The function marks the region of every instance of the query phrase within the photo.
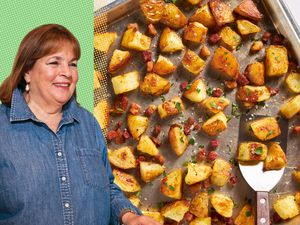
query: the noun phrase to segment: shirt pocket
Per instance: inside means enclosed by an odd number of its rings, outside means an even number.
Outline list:
[[[79,148],[76,150],[76,154],[79,160],[82,172],[83,172],[84,181],[87,185],[98,189],[102,189],[109,186],[109,180],[106,169],[103,162],[101,153],[98,149],[86,148]]]

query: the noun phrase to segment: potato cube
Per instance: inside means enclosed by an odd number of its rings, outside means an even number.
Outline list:
[[[172,30],[168,27],[165,27],[163,31],[160,38],[159,45],[161,52],[172,53],[177,51],[181,51],[184,47],[181,38],[176,32]]]
[[[290,91],[294,93],[295,93],[299,94],[300,92],[300,73],[296,72],[292,71],[294,72],[289,73],[285,80],[285,82],[289,90]]]
[[[211,217],[207,217],[203,218],[196,218],[189,223],[189,225],[211,225]]]
[[[234,204],[232,199],[224,194],[220,193],[213,193],[210,200],[213,207],[220,215],[226,218],[232,217]]]
[[[251,53],[255,53],[259,51],[263,48],[263,42],[261,41],[254,41],[251,46],[250,51]]]
[[[110,110],[108,101],[106,100],[102,100],[98,102],[94,109],[94,111],[93,113],[99,124],[102,129],[104,129],[108,127],[109,123],[109,115],[110,117],[109,110]]]
[[[209,198],[207,193],[205,192],[199,192],[201,193],[197,193],[191,201],[190,208],[190,210],[189,211],[196,216],[199,217],[203,218],[208,216],[208,204]]]
[[[239,45],[240,45],[242,39],[241,39],[240,35],[239,35],[228,26],[225,26],[220,32],[221,41],[221,45],[228,49],[233,50]]]
[[[198,22],[190,22],[186,28],[185,28],[183,36],[183,40],[184,38],[185,40],[197,43],[203,43],[205,40],[208,29],[205,26]]]
[[[160,118],[163,119],[176,114],[181,113],[184,111],[184,106],[182,101],[180,97],[175,97],[161,104],[157,107]]]
[[[161,191],[165,196],[176,199],[181,199],[182,195],[182,171],[179,167],[178,169],[175,169],[167,174],[166,177],[163,178],[161,182]]]
[[[246,204],[241,210],[236,218],[234,222],[235,225],[255,225],[255,213],[251,205],[250,204]]]
[[[205,58],[205,59],[209,57],[211,53],[208,47],[204,45],[203,47],[202,45],[202,47],[199,54],[201,57]]]
[[[131,55],[129,51],[123,51],[116,49],[113,53],[113,54],[108,67],[108,72],[111,73],[115,73],[120,69],[127,65],[131,58]]]
[[[277,200],[276,201],[273,206],[274,209],[281,218],[285,220],[285,219],[289,219],[299,215],[300,211],[300,207],[299,206],[296,202],[295,200],[295,196],[289,195],[286,196]]]
[[[212,170],[210,166],[202,164],[194,163],[188,163],[188,171],[185,177],[185,183],[189,185],[191,185],[207,179],[211,174]]]
[[[195,75],[197,76],[204,68],[205,64],[205,61],[200,58],[196,53],[188,49],[187,50],[182,60],[182,63],[184,67],[185,68],[190,72]]]
[[[299,184],[300,184],[300,171],[298,170],[296,170],[292,172],[292,175],[295,181]]]
[[[235,19],[233,14],[229,6],[224,2],[220,0],[212,0],[208,2],[210,3],[209,4],[211,11],[218,26],[222,26],[228,23],[234,22]]]
[[[145,153],[151,156],[157,156],[159,153],[159,151],[155,144],[148,135],[142,135],[140,138],[140,139],[137,146],[137,150],[143,153]]]
[[[296,203],[300,206],[300,192],[296,192],[295,195],[295,199]]]
[[[244,17],[249,18],[255,21],[258,21],[262,19],[263,15],[261,14],[252,0],[243,0],[234,10],[236,13]]]
[[[281,131],[278,123],[275,117],[266,117],[264,118],[258,119],[250,123],[249,128],[250,126],[251,130],[256,137],[260,140],[264,141],[272,139],[280,135],[281,133]]]
[[[205,110],[208,114],[214,114],[218,113],[222,111],[228,106],[230,102],[229,99],[222,97],[209,97],[202,101],[201,105]]]
[[[139,0],[140,6],[148,22],[153,23],[157,23],[161,19],[163,12],[163,10],[160,10],[164,8],[165,4],[164,0]]]
[[[287,73],[288,69],[288,63],[289,65],[288,58],[287,50],[284,46],[274,45],[270,45],[266,50],[266,57],[265,62],[266,72],[266,76],[272,77],[277,76],[281,76]]]
[[[203,101],[206,97],[206,87],[202,79],[195,79],[190,85],[189,83],[183,95],[188,99],[193,102],[199,102]]]
[[[276,142],[272,142],[274,143],[270,143],[268,147],[268,151],[266,159],[264,162],[264,170],[279,170],[285,167],[287,162],[286,156],[280,145]]]
[[[264,85],[264,78],[265,68],[263,63],[261,62],[255,62],[253,63],[248,65],[245,70],[245,74],[249,81],[255,85],[260,86]]]
[[[194,15],[192,15],[189,19],[190,22],[198,22],[204,25],[205,27],[212,28],[216,26],[216,22],[212,14],[208,5],[209,4],[204,4],[204,5],[197,9]]]
[[[150,49],[151,43],[151,38],[143,34],[139,31],[138,31],[137,27],[129,27],[125,32],[122,39],[121,46],[132,50],[141,51],[145,51]]]
[[[227,119],[224,113],[223,112],[219,112],[210,118],[206,121],[205,122],[202,126],[202,130],[207,134],[210,136],[215,136],[219,134],[220,132],[224,131],[227,127]]]
[[[172,28],[174,29],[178,29],[182,28],[186,25],[188,21],[186,17],[176,5],[171,3],[167,3],[169,4],[165,4],[164,8],[161,9],[163,12],[160,22],[167,26]]]
[[[182,200],[178,201],[172,202],[164,206],[161,210],[161,214],[166,218],[179,222],[183,219],[185,214],[189,209],[189,205],[188,201],[184,200]]]
[[[213,185],[220,186],[220,187],[225,185],[228,181],[231,173],[232,167],[230,163],[222,159],[216,159],[214,162],[212,170],[211,181]]]
[[[266,145],[259,142],[243,142],[239,144],[238,150],[238,154],[237,159],[240,161],[261,161],[265,160],[267,155],[268,149]]]
[[[136,115],[130,115],[132,114],[128,115],[128,120],[127,122],[129,130],[131,134],[134,139],[138,140],[141,135],[145,132],[147,128],[149,123],[149,119],[147,117]]]
[[[141,190],[141,188],[138,182],[135,178],[135,177],[130,174],[128,174],[119,170],[115,169],[113,171],[114,178],[115,176],[114,183],[116,184],[120,187],[122,191],[130,193],[137,192]]]
[[[235,80],[237,79],[240,72],[239,64],[235,56],[230,51],[225,48],[221,46],[217,48],[213,56],[211,63],[212,68],[227,80]]]
[[[99,33],[94,35],[94,48],[95,48],[99,51],[107,53],[108,52],[110,47],[113,43],[117,37],[117,33],[115,32],[107,32],[105,33]]]
[[[140,84],[140,89],[143,94],[148,94],[154,96],[159,96],[161,95],[169,92],[171,85],[171,83],[166,79],[165,79],[154,73],[147,73],[143,80]]]
[[[146,216],[148,216],[152,218],[156,221],[160,223],[160,224],[164,224],[164,218],[161,214],[160,212],[152,211],[150,211],[142,210],[142,214]]]
[[[237,99],[240,99],[238,100],[248,102],[252,103],[255,103],[265,101],[269,99],[271,97],[269,89],[265,86],[254,86],[246,85],[239,88],[236,93],[237,95]]]
[[[253,34],[257,33],[261,31],[260,27],[259,27],[256,25],[247,20],[238,20],[236,21],[238,30],[241,35],[244,35]]]
[[[200,4],[202,0],[188,0],[188,2],[189,2],[193,5],[195,5]]]
[[[139,85],[139,74],[137,71],[133,71],[125,74],[116,76],[111,79],[114,91],[114,92],[116,95],[128,92],[136,89]]]
[[[132,195],[128,198],[132,204],[137,207],[138,207],[140,203],[140,199],[136,196],[138,195]]]
[[[157,177],[161,175],[164,171],[165,168],[159,164],[150,162],[146,162],[142,161],[141,163],[140,161],[140,170],[141,178],[144,182],[148,183],[152,181]]]
[[[127,169],[136,168],[136,161],[135,157],[133,153],[133,148],[130,146],[125,146],[114,150],[108,149],[108,158],[110,163],[115,166],[122,169]]]
[[[168,134],[169,141],[171,145],[172,150],[176,153],[177,156],[181,156],[187,148],[188,146],[188,139],[186,135],[184,134],[183,129],[183,128],[178,125],[175,124],[170,127]]]
[[[280,112],[285,118],[290,119],[296,115],[300,110],[300,95],[297,95],[287,100],[280,108]]]
[[[165,57],[161,55],[160,54],[153,68],[153,72],[159,75],[166,75],[171,73],[175,71],[177,67],[171,61]]]

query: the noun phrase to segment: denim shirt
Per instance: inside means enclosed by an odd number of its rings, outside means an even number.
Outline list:
[[[63,114],[56,133],[52,132],[47,125],[37,119],[27,105],[21,91],[15,88],[10,108],[0,104],[0,225],[106,225],[110,224],[115,225],[120,224],[119,216],[123,210],[130,209],[140,214],[139,210],[133,206],[123,194],[119,187],[113,183],[114,178],[108,161],[106,144],[100,128],[94,117],[86,110],[78,106],[73,97],[64,107]]]

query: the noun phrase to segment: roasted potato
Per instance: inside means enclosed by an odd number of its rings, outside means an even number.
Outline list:
[[[208,206],[209,198],[207,192],[200,192],[195,195],[191,201],[190,205],[190,209],[189,211],[194,215],[198,217],[199,217],[203,218],[208,216]]]
[[[201,102],[201,105],[205,111],[209,114],[215,114],[222,111],[229,105],[230,101],[230,100],[224,97],[209,97],[207,98]]]
[[[182,155],[187,148],[188,146],[188,139],[186,135],[184,134],[183,129],[182,127],[176,124],[170,127],[168,134],[169,141],[172,149],[176,154],[178,156]]]
[[[266,145],[259,142],[243,142],[239,144],[238,150],[238,154],[237,159],[240,161],[262,161],[266,159],[267,155],[268,149]]]
[[[187,167],[188,169],[188,171],[185,177],[185,183],[189,185],[191,185],[207,179],[211,175],[212,171],[211,167],[207,165],[202,164],[194,163],[189,162]]]
[[[210,136],[215,136],[219,134],[220,132],[224,131],[227,127],[227,119],[224,113],[223,112],[219,112],[210,118],[206,121],[205,122],[202,126],[202,130],[207,134]]]
[[[296,192],[295,195],[295,199],[296,203],[300,206],[300,192]]]
[[[254,121],[249,124],[249,127],[253,133],[259,140],[264,141],[272,139],[280,135],[281,133],[281,131],[278,123],[275,117],[267,117],[259,119],[258,119]]]
[[[178,169],[175,169],[170,172],[162,179],[161,184],[161,191],[165,196],[176,199],[181,199],[182,195],[182,171],[179,167]]]
[[[189,224],[190,225],[211,225],[211,217],[206,217],[204,218],[196,218],[192,220]]]
[[[261,62],[256,62],[249,64],[246,68],[244,73],[249,80],[249,81],[255,85],[260,86],[264,85],[265,82],[264,79],[265,68],[263,63]]]
[[[143,153],[145,153],[151,156],[157,156],[159,153],[159,151],[155,144],[148,135],[142,135],[137,145],[137,150]]]
[[[159,22],[162,16],[163,12],[163,10],[161,10],[165,7],[165,3],[164,0],[139,0],[140,6],[147,20],[151,23],[155,23]]]
[[[239,45],[240,45],[242,39],[241,39],[240,35],[239,35],[228,26],[226,26],[219,32],[221,39],[221,45],[228,49],[233,50]]]
[[[121,171],[117,169],[114,169],[113,172],[114,178],[115,176],[114,183],[117,184],[122,190],[122,191],[130,193],[137,192],[141,190],[141,188],[138,182],[135,178],[135,177],[131,175]]]
[[[172,30],[168,27],[165,27],[160,37],[159,43],[160,51],[163,52],[167,53],[171,53],[182,50],[184,47],[181,37],[174,31]]]
[[[300,110],[300,95],[297,95],[287,100],[280,108],[280,112],[285,118],[290,119],[296,115]]]
[[[127,122],[129,130],[131,134],[134,139],[138,140],[141,135],[145,132],[147,128],[149,123],[149,119],[147,117],[136,115],[132,115],[130,114],[129,113]]]
[[[292,172],[293,179],[299,184],[300,184],[300,170],[296,170]]]
[[[131,91],[136,89],[139,85],[139,74],[137,71],[134,71],[121,75],[116,76],[111,79],[112,84],[113,86],[114,92],[116,95]]]
[[[154,96],[159,96],[161,95],[169,92],[171,85],[171,83],[166,79],[165,79],[154,73],[147,73],[143,80],[140,84],[140,89],[143,94],[148,94]]]
[[[136,161],[135,157],[133,153],[134,149],[130,146],[125,146],[114,150],[108,149],[108,158],[110,163],[115,166],[122,169],[127,169],[136,168]]]
[[[145,51],[150,49],[151,43],[151,38],[143,34],[140,31],[139,32],[137,27],[129,27],[125,32],[122,39],[121,44],[122,47],[127,48],[132,50],[141,51]]]
[[[188,49],[187,50],[182,60],[182,64],[188,71],[197,76],[204,68],[205,64],[205,61],[200,58],[196,53]]]
[[[97,76],[97,73],[101,73],[99,71],[95,71],[94,69],[93,81],[93,85],[94,87],[93,88],[94,90],[100,88],[101,86],[99,80]]]
[[[102,100],[98,102],[94,109],[94,111],[93,113],[97,121],[102,129],[104,129],[108,127],[109,123],[109,115],[110,117],[109,110],[110,109],[109,106],[108,101],[104,100]]]
[[[195,5],[200,4],[202,0],[186,0],[189,2],[193,5]]]
[[[299,205],[296,203],[295,199],[295,196],[291,195],[288,195],[284,197],[276,200],[273,206],[274,209],[281,218],[285,220],[286,219],[290,219],[300,214],[300,209]]]
[[[268,151],[266,159],[264,162],[264,170],[279,170],[285,167],[287,162],[286,156],[280,145],[276,142],[275,142],[268,144]]]
[[[198,22],[190,22],[186,28],[185,28],[183,36],[183,39],[189,41],[196,43],[201,43],[205,42],[206,35],[208,30],[205,26]]]
[[[254,41],[251,46],[250,48],[250,52],[253,53],[255,53],[261,50],[262,48],[263,50],[263,42],[261,41]]]
[[[241,210],[236,218],[234,222],[235,225],[255,225],[255,213],[251,205],[250,204],[246,204]]]
[[[159,176],[163,173],[165,168],[161,165],[156,163],[148,162],[141,161],[140,164],[140,170],[141,178],[144,182],[148,183],[155,179],[155,178]]]
[[[171,61],[165,57],[161,55],[160,54],[156,62],[153,67],[153,72],[157,74],[162,76],[165,75],[169,74],[175,71],[177,67]]]
[[[115,32],[107,32],[105,33],[98,33],[94,35],[94,48],[95,48],[99,51],[107,53],[108,52],[110,47],[113,43],[117,37],[117,33]]]
[[[289,65],[288,58],[287,50],[284,46],[274,45],[270,45],[266,50],[265,66],[266,70],[266,76],[271,77],[277,76],[281,76],[287,73],[288,69],[288,63]]]
[[[219,73],[223,77],[228,80],[236,80],[240,72],[239,70],[240,70],[239,64],[236,58],[232,52],[221,46],[217,48],[214,54],[212,59],[211,64],[212,69]]]
[[[161,104],[157,107],[160,118],[163,119],[173,115],[175,115],[184,111],[184,106],[182,101],[180,97],[177,96]]]
[[[203,101],[206,97],[206,87],[202,79],[197,79],[187,86],[187,87],[183,94],[185,98],[186,98],[193,102],[199,102]]]
[[[194,15],[192,15],[189,19],[190,22],[198,22],[204,25],[205,27],[212,28],[216,26],[216,22],[212,14],[208,5],[209,4],[204,4],[204,5],[197,9]]]
[[[181,200],[177,201],[169,203],[166,205],[161,209],[161,214],[166,218],[179,222],[183,219],[185,214],[189,209],[189,205],[188,201],[184,200]]]
[[[239,88],[236,93],[237,97],[238,100],[246,102],[255,103],[264,101],[269,99],[271,96],[269,89],[265,86],[254,86],[246,85]]]
[[[300,92],[300,73],[296,72],[292,71],[294,72],[289,73],[285,80],[285,82],[289,90],[290,91],[294,93],[295,93],[299,94]]]
[[[244,35],[253,34],[257,33],[261,31],[260,27],[259,27],[256,25],[247,20],[241,19],[236,21],[238,30],[241,35]]]
[[[160,224],[164,224],[164,218],[161,213],[156,211],[152,211],[142,210],[142,214],[146,216],[148,216],[152,218],[156,221],[160,223]]]
[[[96,76],[97,77],[99,82],[100,82],[106,79],[106,77],[102,72],[95,70],[94,71],[94,78]]]
[[[218,159],[218,157],[214,162],[212,169],[212,173],[210,178],[213,185],[220,186],[224,186],[228,181],[231,173],[232,167],[230,163],[222,159]]]
[[[203,45],[200,51],[199,55],[205,59],[209,57],[211,53],[208,47],[204,45]]]
[[[140,199],[136,196],[138,195],[133,194],[135,195],[132,195],[128,198],[133,205],[137,207],[138,207],[140,203]]]
[[[234,22],[235,18],[229,6],[224,2],[220,0],[213,0],[209,1],[209,4],[211,11],[218,26],[222,26],[228,23]]]
[[[117,50],[114,50],[113,54],[108,67],[108,72],[113,74],[114,73],[115,73],[120,69],[127,65],[131,58],[132,57],[129,51],[124,51],[116,49]]]
[[[255,21],[258,21],[262,19],[263,15],[261,14],[252,0],[244,0],[234,9],[234,13],[235,12],[240,15],[244,17],[249,18]]]
[[[186,17],[176,5],[172,3],[167,3],[169,4],[165,4],[164,8],[161,9],[163,12],[160,22],[167,26],[172,28],[175,29],[179,29],[183,27],[187,24],[188,21]]]
[[[210,200],[213,207],[220,215],[226,218],[232,217],[234,204],[232,199],[224,194],[215,192],[215,193],[212,194]]]

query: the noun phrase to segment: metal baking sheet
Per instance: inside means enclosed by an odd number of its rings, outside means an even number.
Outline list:
[[[180,167],[184,168],[183,164],[191,159],[198,151],[199,145],[208,146],[209,141],[213,138],[207,136],[200,132],[192,132],[189,138],[195,137],[195,145],[190,145],[186,151],[181,157],[177,157],[171,149],[167,138],[169,127],[172,123],[177,123],[181,124],[190,116],[194,117],[198,122],[202,122],[205,116],[197,105],[190,102],[183,97],[186,110],[180,115],[162,121],[157,114],[151,117],[150,125],[145,133],[150,135],[155,124],[159,124],[163,127],[159,138],[162,142],[160,152],[166,157],[166,173],[172,169]],[[111,48],[108,54],[108,59],[110,59],[114,49],[120,49],[121,38],[129,23],[138,23],[141,32],[146,34],[147,24],[138,4],[138,0],[126,0],[124,1],[117,1],[107,6],[108,24],[108,31],[112,31],[117,32],[118,37]],[[300,188],[292,181],[291,174],[299,162],[300,138],[289,133],[288,145],[286,152],[288,163],[283,176],[280,182],[269,195],[271,207],[275,199],[286,194],[293,193]],[[257,58],[262,58],[265,54],[264,49],[256,54],[248,54],[253,38],[260,38],[265,30],[273,33],[277,32],[261,1],[255,1],[259,9],[264,15],[264,19],[258,23],[263,30],[255,35],[243,39],[243,44],[239,50],[233,52],[236,56],[240,64],[240,71],[243,72],[248,64],[255,62]],[[237,185],[233,187],[226,185],[220,188],[214,187],[217,190],[228,193],[234,199],[235,205],[234,214],[234,219],[245,203],[245,199],[251,199],[254,203],[255,199],[255,192],[246,184],[237,166],[233,166],[233,174],[238,177]],[[236,153],[239,129],[239,118],[233,116],[228,123],[228,128],[217,137],[221,144],[217,151],[220,157],[228,160],[236,156]],[[267,81],[267,85],[273,87],[277,87],[281,90],[278,95],[272,97],[266,102],[265,106],[260,106],[253,109],[247,113],[262,115],[277,116],[280,105],[291,95],[284,86],[282,78]],[[168,58],[178,66],[176,71],[172,74],[166,77],[173,85],[168,93],[163,96],[167,100],[178,95],[182,95],[179,85],[184,81],[191,81],[197,78],[185,71],[181,64],[184,51],[172,54],[166,54]],[[160,191],[160,177],[149,184],[145,184],[139,179],[139,175],[134,171],[131,171],[138,179],[142,185],[141,198],[141,208],[155,207],[161,202],[171,201],[172,199],[163,196]],[[161,97],[142,96],[138,90],[126,94],[129,98],[130,102],[135,102],[141,105],[144,110],[149,104],[153,104],[157,105],[162,103]],[[131,51],[133,54],[133,59],[127,67],[117,74],[122,74],[135,70],[139,71],[141,81],[146,73],[146,67],[139,52]],[[209,67],[211,56],[206,61],[206,66],[199,76],[203,77],[208,87],[222,87],[220,80],[216,79],[215,75]],[[152,46],[153,58],[157,59],[159,52],[157,46],[160,35],[158,35],[152,39]],[[117,121],[122,120],[126,126],[127,114],[110,118],[110,128],[114,127]],[[184,7],[186,8],[179,7],[187,17],[192,15],[196,8]],[[226,92],[226,96],[232,103],[236,103],[235,96],[235,90]],[[300,224],[300,215],[292,220],[286,222],[281,224],[296,225]],[[240,1],[236,0],[227,1],[232,9],[236,7]],[[289,122],[290,127],[300,122],[298,115]],[[108,81],[108,89],[111,94],[110,102],[114,95],[111,83],[112,82]],[[184,184],[183,189],[186,197],[190,197],[189,188]],[[210,45],[206,43],[212,54],[218,45]],[[122,145],[130,145],[134,147],[138,144],[134,141],[128,141]],[[231,115],[231,105],[223,112],[227,115]],[[160,34],[162,30],[163,25],[157,23],[156,27]],[[113,149],[119,147],[113,143],[109,143],[109,147]],[[189,47],[196,52],[199,52],[200,47]],[[100,12],[95,12],[94,16],[96,20]],[[177,32],[182,35],[182,29]],[[239,113],[245,113],[244,110]],[[277,18],[273,16],[273,20]]]

